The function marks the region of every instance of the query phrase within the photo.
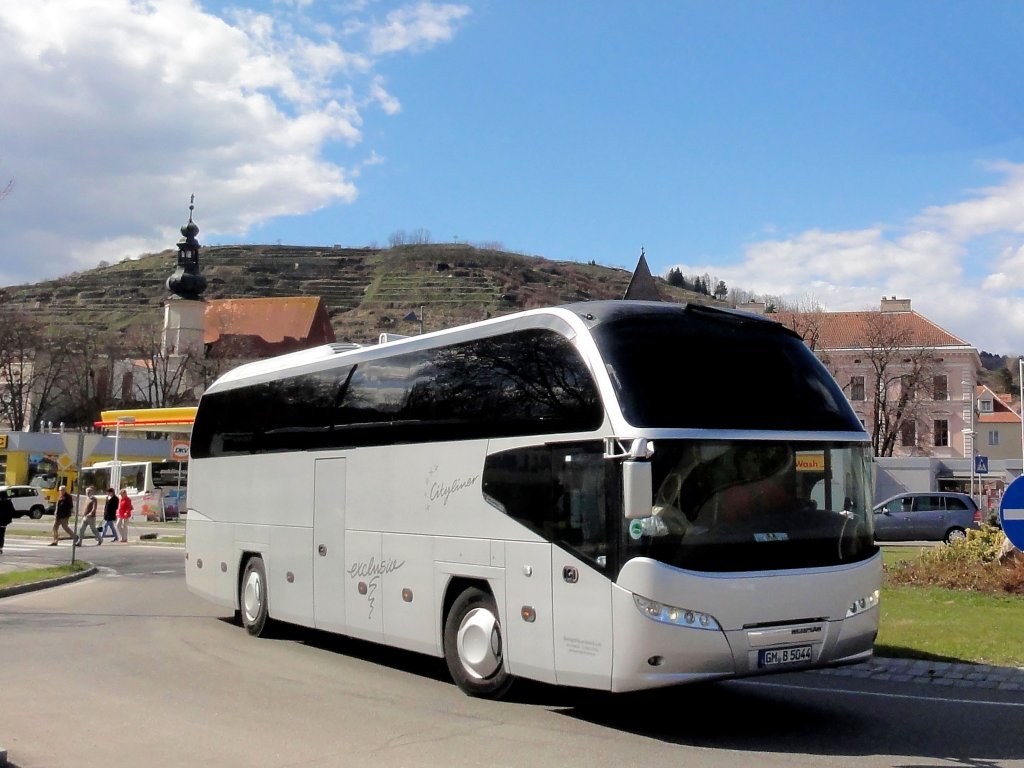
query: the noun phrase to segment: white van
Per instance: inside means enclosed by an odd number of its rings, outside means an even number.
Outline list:
[[[40,519],[46,510],[46,501],[39,488],[31,486],[0,486],[0,490],[6,491],[14,506],[15,516],[23,516],[27,515],[36,520]]]

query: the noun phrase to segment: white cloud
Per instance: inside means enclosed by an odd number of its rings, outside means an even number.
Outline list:
[[[1005,174],[1006,178],[1003,184],[977,191],[972,199],[944,206],[936,206],[926,209],[915,223],[921,226],[933,226],[948,232],[951,237],[961,240],[1001,231],[1024,233],[1024,166],[1008,163],[991,164],[991,170]]]
[[[385,23],[373,27],[370,32],[371,49],[375,54],[393,53],[409,49],[421,50],[449,40],[453,37],[456,23],[469,14],[468,6],[449,4],[436,5],[428,2],[422,2],[415,6],[396,10],[387,15]]]
[[[1007,354],[1024,353],[1024,218],[1024,165],[1001,163],[990,168],[1004,177],[1001,184],[966,194],[970,199],[929,208],[903,225],[842,232],[808,231],[787,239],[765,240],[748,245],[741,262],[725,267],[708,264],[678,265],[684,275],[706,273],[735,287],[765,295],[778,295],[795,304],[810,296],[832,311],[878,308],[881,296],[911,297],[913,308],[944,328],[981,349]],[[1011,242],[993,253],[993,242]]]
[[[3,284],[32,281],[174,245],[190,193],[197,193],[197,214],[206,240],[217,234],[244,235],[249,228],[277,215],[299,215],[356,199],[360,158],[377,157],[370,147],[344,165],[327,158],[361,143],[364,109],[395,115],[402,109],[375,71],[374,49],[383,38],[368,17],[306,18],[311,3],[301,0],[269,3],[267,12],[241,10],[224,19],[206,11],[194,0],[34,0],[0,4],[0,104],[0,180],[15,179],[15,190],[4,201],[0,229]],[[387,51],[418,50],[451,39],[455,22],[469,12],[463,6],[421,4],[389,14],[385,27],[392,30]],[[366,13],[355,3],[345,12]]]

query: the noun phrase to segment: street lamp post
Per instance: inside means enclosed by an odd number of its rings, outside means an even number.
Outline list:
[[[127,415],[116,418],[115,427],[115,433],[113,463],[111,475],[111,485],[114,489],[116,494],[120,492],[121,472],[121,465],[119,457],[119,447],[120,431],[122,424],[127,425],[132,424],[136,421],[134,416]],[[127,541],[129,520],[125,518],[125,525],[124,536]]]
[[[974,500],[975,478],[975,440],[976,432],[971,428],[966,428],[962,430],[965,442],[969,436],[971,443],[971,448],[969,460],[970,464],[970,490],[969,494]]]
[[[966,454],[966,440],[970,437],[970,454],[969,458],[970,468],[970,496],[974,501],[975,481],[976,434],[975,427],[975,388],[972,382],[965,380],[962,385],[969,387],[970,395],[970,426],[961,430],[965,443],[965,456]]]
[[[1019,380],[1021,396],[1019,414],[1021,417],[1021,438],[1022,460],[1022,476],[1024,476],[1024,356],[1019,359]]]
[[[111,477],[111,483],[115,490],[119,492],[120,476],[119,443],[120,437],[120,431],[122,424],[129,425],[135,423],[135,417],[131,416],[123,416],[117,418],[115,425],[115,430],[113,460],[113,465]]]

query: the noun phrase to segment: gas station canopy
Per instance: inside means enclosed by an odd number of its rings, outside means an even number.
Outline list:
[[[191,433],[197,407],[148,408],[102,411],[100,420],[93,423],[97,428],[116,429],[122,432],[132,431],[139,432],[161,432],[179,434],[187,434]]]

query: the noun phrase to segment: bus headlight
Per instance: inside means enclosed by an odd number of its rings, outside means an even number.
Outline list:
[[[867,596],[858,598],[851,603],[846,612],[846,618],[849,618],[862,612],[878,605],[879,599],[879,590],[875,590]]]
[[[664,623],[706,630],[721,630],[718,623],[711,615],[692,610],[667,605],[633,594],[634,601],[639,611],[650,619]]]

